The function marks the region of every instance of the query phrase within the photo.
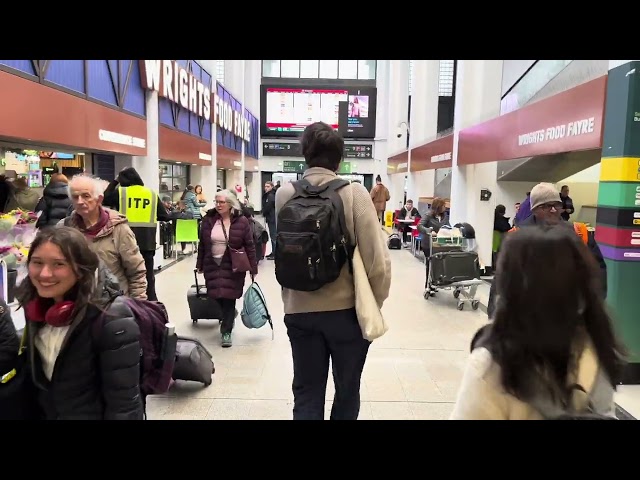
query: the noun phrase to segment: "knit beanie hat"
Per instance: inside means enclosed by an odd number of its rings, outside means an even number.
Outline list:
[[[535,186],[531,191],[530,197],[531,209],[532,210],[541,205],[548,203],[557,202],[561,202],[560,195],[556,188],[553,184],[547,183],[540,183]]]

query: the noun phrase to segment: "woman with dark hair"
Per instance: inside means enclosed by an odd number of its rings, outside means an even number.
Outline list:
[[[41,229],[47,227],[52,227],[67,216],[72,203],[69,194],[69,183],[68,179],[65,175],[58,173],[54,173],[51,177],[50,181],[44,189],[43,194],[35,208],[35,212],[42,212],[36,223],[36,227]]]
[[[69,226],[40,231],[31,245],[27,261],[28,275],[19,287],[18,301],[25,312],[26,326],[26,349],[33,382],[44,419],[111,420],[142,420],[143,406],[140,388],[140,356],[139,329],[131,311],[119,297],[111,302],[98,271],[99,259],[80,232]]]
[[[294,369],[293,388],[294,400],[293,419],[298,420],[320,420],[324,418],[326,388],[330,360],[335,384],[335,393],[330,419],[335,420],[357,420],[360,407],[360,380],[371,342],[363,338],[355,307],[356,294],[353,275],[345,261],[336,280],[325,284],[315,291],[303,291],[287,288],[282,289],[286,327],[292,349]],[[381,308],[389,293],[391,277],[390,257],[374,205],[365,187],[352,182],[336,190],[342,204],[346,231],[341,231],[350,247],[358,246],[377,307]],[[302,179],[314,186],[324,185],[337,179],[337,172],[343,157],[344,140],[332,127],[320,121],[307,126],[301,138],[302,151],[307,167]],[[277,191],[275,202],[276,215],[294,195],[296,186],[288,182]],[[276,271],[287,266],[276,263]],[[279,242],[276,248],[280,255]]]
[[[422,234],[423,238],[421,242],[421,246],[427,257],[430,255],[429,249],[430,243],[428,236],[436,236],[442,226],[450,226],[450,222],[448,214],[446,212],[446,204],[445,200],[439,197],[435,197],[432,201],[431,207],[427,214],[423,217],[418,226],[418,231]],[[428,288],[429,268],[430,268],[428,259],[425,263],[426,265],[425,289]]]
[[[499,293],[493,324],[484,327],[475,335],[470,356],[451,419],[530,419],[553,418],[572,412],[589,412],[613,417],[615,409],[613,394],[620,377],[623,364],[623,347],[618,343],[600,291],[598,266],[584,243],[569,229],[549,227],[533,227],[509,234],[500,256],[496,278]]]

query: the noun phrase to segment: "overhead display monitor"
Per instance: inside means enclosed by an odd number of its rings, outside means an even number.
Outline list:
[[[319,121],[325,122],[341,132],[345,138],[375,138],[376,104],[376,87],[324,87],[314,88],[310,87],[272,86],[261,85],[261,137],[297,137],[309,124]],[[347,107],[347,113],[346,124],[343,129],[340,123],[340,105],[342,101]]]

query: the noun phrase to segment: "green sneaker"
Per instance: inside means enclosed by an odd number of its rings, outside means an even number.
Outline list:
[[[225,348],[231,347],[232,345],[231,333],[226,333],[222,335],[222,339],[221,346]]]

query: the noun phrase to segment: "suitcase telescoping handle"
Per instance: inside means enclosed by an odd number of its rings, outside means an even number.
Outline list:
[[[194,269],[194,274],[195,282],[196,292],[199,292],[200,289],[198,281],[198,270],[196,269]]]

